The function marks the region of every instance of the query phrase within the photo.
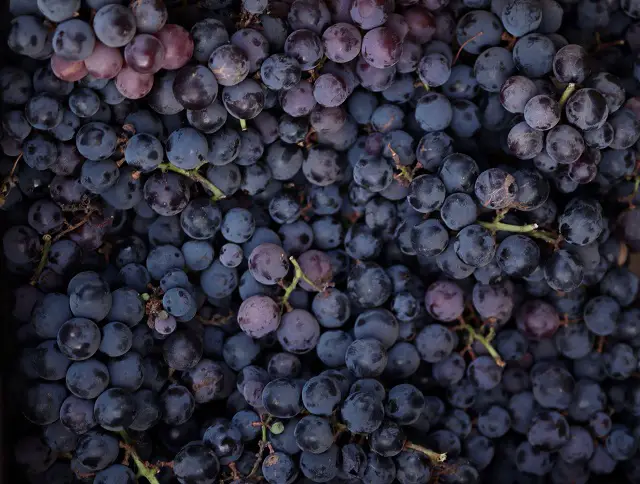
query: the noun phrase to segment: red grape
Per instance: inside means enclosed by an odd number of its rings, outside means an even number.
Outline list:
[[[51,59],[51,68],[56,77],[64,81],[71,82],[77,81],[86,76],[88,72],[83,61],[72,61],[66,60],[54,54]]]
[[[142,74],[152,74],[158,72],[163,66],[165,59],[165,47],[159,39],[149,34],[141,34],[134,37],[132,41],[125,47],[124,52],[125,61],[129,67]]]
[[[84,62],[87,69],[90,74],[97,78],[104,79],[111,79],[117,76],[121,70],[123,65],[123,58],[119,48],[109,47],[98,41],[97,41],[93,52]]]
[[[173,24],[167,24],[158,32],[155,35],[165,47],[165,56],[162,68],[170,70],[175,70],[185,65],[190,59],[194,50],[194,44],[189,32],[179,25]]]
[[[115,84],[118,91],[124,96],[129,99],[138,99],[143,97],[148,94],[153,86],[154,78],[153,74],[145,74],[139,73],[127,66],[122,69],[116,78]]]

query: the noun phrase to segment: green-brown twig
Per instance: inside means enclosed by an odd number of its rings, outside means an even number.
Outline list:
[[[559,101],[560,108],[561,107],[565,106],[564,105],[572,94],[573,94],[577,87],[577,83],[569,83],[566,87]]]
[[[408,442],[404,446],[405,449],[409,449],[423,454],[427,456],[433,464],[438,464],[446,461],[447,457],[447,453],[438,453],[432,450],[414,443]]]
[[[283,307],[289,308],[288,300],[291,295],[301,280],[305,282],[315,290],[319,292],[323,292],[323,289],[317,287],[315,283],[312,281],[305,275],[296,259],[292,255],[289,259],[294,268],[294,276],[292,281],[288,286],[284,286],[285,292],[281,300]]]
[[[30,281],[30,284],[33,285],[37,284],[38,280],[48,261],[48,257],[52,243],[52,236],[46,233],[43,237],[43,246],[39,263]]]
[[[183,175],[197,182],[207,189],[213,194],[211,198],[214,201],[226,198],[226,195],[216,186],[204,176],[198,172],[198,167],[191,170],[186,170],[175,166],[170,163],[163,163],[157,166],[162,172],[171,171]]]
[[[491,342],[495,336],[495,329],[491,327],[487,336],[485,336],[478,332],[478,330],[470,325],[460,316],[458,319],[459,324],[453,329],[460,330],[465,330],[467,333],[469,341],[469,346],[474,340],[479,342],[489,353],[499,367],[504,367],[505,363],[500,355],[492,345]]]
[[[557,242],[557,238],[553,237],[553,234],[538,229],[538,224],[530,224],[521,226],[503,223],[499,221],[488,222],[480,221],[477,223],[493,232],[502,231],[517,233],[526,234],[532,237],[540,239],[555,245]]]
[[[120,445],[123,447],[134,462],[136,469],[136,479],[139,481],[141,477],[147,480],[149,484],[159,484],[156,474],[160,471],[158,468],[154,466],[148,465],[139,457],[131,439],[125,430],[118,432],[124,441],[124,443]]]

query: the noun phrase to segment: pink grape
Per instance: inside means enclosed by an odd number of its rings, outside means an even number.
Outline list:
[[[169,70],[174,70],[184,66],[190,59],[194,50],[194,43],[188,31],[179,25],[173,24],[167,24],[159,31],[155,35],[165,47],[165,56],[162,68]]]
[[[123,67],[123,58],[119,48],[109,47],[98,41],[97,41],[93,52],[84,62],[87,69],[90,74],[97,78],[104,79],[111,79],[116,77]]]
[[[141,34],[134,37],[132,41],[125,47],[124,52],[125,61],[129,67],[140,73],[147,74],[152,74],[157,72],[163,67],[163,63],[165,59],[165,47],[159,39],[149,34]]]
[[[238,323],[242,331],[253,338],[260,338],[278,329],[280,321],[280,307],[274,300],[267,296],[261,295],[256,295],[248,298],[242,303],[238,311]]]
[[[51,68],[56,77],[64,81],[73,82],[80,80],[88,74],[88,71],[83,61],[72,61],[66,60],[54,54],[51,59]]]
[[[154,78],[153,74],[145,74],[139,73],[127,66],[122,69],[116,78],[115,84],[118,91],[124,96],[129,99],[140,99],[149,93],[153,86]]]

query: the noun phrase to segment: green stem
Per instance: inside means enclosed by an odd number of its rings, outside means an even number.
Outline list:
[[[537,230],[532,232],[529,235],[532,237],[540,239],[551,244],[556,244],[558,239],[550,232],[549,232]]]
[[[559,101],[560,108],[561,107],[563,107],[566,102],[576,89],[577,86],[576,83],[569,83],[566,87]]]
[[[156,476],[158,469],[147,467],[143,461],[141,460],[136,451],[132,441],[127,433],[124,430],[119,432],[125,443],[129,446],[131,458],[132,458],[136,467],[136,479],[145,478],[149,484],[160,484]]]
[[[472,338],[482,344],[486,349],[494,360],[498,366],[502,367],[506,366],[504,361],[499,354],[491,344],[491,341],[495,335],[495,330],[491,328],[487,337],[480,334],[471,326],[464,322],[462,328],[467,331]]]
[[[315,290],[321,293],[323,290],[317,287],[315,283],[312,281],[305,275],[296,259],[292,256],[290,256],[289,259],[292,264],[294,268],[294,276],[292,281],[285,289],[285,293],[282,298],[282,303],[283,307],[287,305],[287,302],[292,293],[296,288],[301,279],[305,282]]]
[[[425,455],[435,464],[441,463],[446,461],[447,457],[446,453],[438,453],[432,450],[422,446],[409,442],[405,443],[405,449],[415,450],[413,451],[419,452]]]
[[[250,472],[247,477],[249,479],[252,477],[257,475],[259,469],[263,459],[262,459],[264,451],[268,444],[267,436],[267,432],[268,420],[266,421],[262,421],[261,439],[258,445],[259,445],[258,451],[256,454],[256,459],[252,468]]]
[[[43,237],[43,247],[40,260],[36,269],[30,281],[31,285],[35,285],[37,282],[48,261],[48,257],[52,243],[52,236],[46,233]]]
[[[175,166],[170,163],[163,163],[157,166],[161,171],[171,171],[187,177],[199,183],[213,193],[212,200],[215,201],[226,198],[226,195],[216,186],[205,177],[199,173],[197,168],[192,170],[186,170]]]
[[[505,209],[499,210],[496,214],[496,215],[493,221],[494,223],[498,223],[502,221],[509,211],[509,209],[507,208]]]
[[[243,131],[247,131],[247,124],[245,119],[239,119],[240,124],[242,132]]]
[[[537,224],[532,224],[520,226],[503,223],[499,221],[506,215],[506,212],[502,213],[498,213],[493,222],[485,222],[481,221],[477,223],[493,232],[500,231],[504,231],[518,233],[524,233],[534,238],[537,238],[549,243],[555,245],[557,241],[557,237],[553,233],[540,230],[537,230],[538,226]]]
[[[536,224],[532,224],[521,226],[507,224],[497,221],[491,222],[487,222],[479,221],[478,224],[494,232],[497,231],[504,231],[518,233],[532,233],[537,229],[538,225]]]

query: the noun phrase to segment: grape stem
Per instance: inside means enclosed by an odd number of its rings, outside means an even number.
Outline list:
[[[637,194],[640,187],[640,175],[634,175],[636,176],[626,177],[629,181],[633,180],[634,184],[633,191],[629,195],[622,197],[618,198],[618,202],[624,202],[628,203],[630,209],[635,207],[633,201]]]
[[[438,453],[432,450],[422,446],[410,442],[406,442],[404,446],[405,449],[409,449],[421,453],[425,455],[435,464],[441,463],[447,460],[447,453]]]
[[[576,83],[569,83],[566,87],[559,101],[560,108],[561,107],[565,106],[564,105],[572,94],[573,94],[576,89],[577,85]]]
[[[288,303],[288,300],[292,293],[296,288],[301,279],[315,290],[319,292],[323,292],[323,290],[317,287],[313,281],[312,281],[305,275],[297,261],[293,256],[290,256],[289,259],[292,264],[294,268],[294,277],[292,281],[289,285],[285,287],[285,293],[282,298],[282,305],[289,310],[290,306]]]
[[[40,260],[36,269],[30,281],[30,285],[36,285],[37,282],[48,261],[48,257],[52,243],[52,236],[46,233],[43,237],[43,247]]]
[[[619,40],[603,43],[601,40],[601,36],[599,32],[595,33],[596,46],[594,50],[596,53],[600,51],[610,47],[621,46],[625,45],[625,40]]]
[[[76,224],[70,225],[65,229],[56,235],[53,240],[55,242],[59,240],[69,233],[74,231],[81,227],[88,222],[91,217],[97,210],[93,208],[89,208],[85,216],[79,221]]]
[[[239,119],[239,121],[241,128],[242,131],[247,131],[247,124],[245,119]]]
[[[490,222],[486,222],[480,221],[478,224],[494,232],[499,231],[504,231],[518,233],[529,233],[534,231],[538,228],[538,224],[532,224],[521,226],[506,224],[499,221]]]
[[[455,65],[458,60],[461,53],[465,46],[476,39],[484,34],[484,33],[485,32],[481,31],[476,34],[461,44],[451,65]]]
[[[132,441],[125,430],[118,432],[125,442],[120,444],[132,459],[136,467],[136,479],[145,478],[149,484],[160,484],[156,476],[159,471],[157,467],[153,466],[142,461],[136,451]]]
[[[508,208],[506,209],[498,210],[496,213],[496,215],[493,221],[494,223],[498,223],[502,221],[507,214],[509,210]]]
[[[210,197],[214,202],[227,197],[221,190],[205,177],[197,171],[199,167],[192,170],[186,170],[175,166],[170,163],[163,163],[157,166],[162,172],[171,171],[183,175],[199,183],[214,194]]]
[[[504,367],[505,363],[499,354],[492,345],[491,342],[495,336],[495,329],[491,327],[487,336],[484,336],[477,331],[460,316],[458,319],[459,325],[453,329],[463,329],[467,332],[471,341],[475,340],[482,344],[499,367]]]
[[[252,468],[250,472],[247,476],[247,479],[249,479],[257,474],[261,463],[263,459],[264,450],[269,447],[269,443],[267,439],[267,429],[270,421],[270,417],[267,417],[266,421],[261,418],[261,439],[259,442],[259,446],[258,451],[256,454],[256,459]]]
[[[17,168],[19,162],[22,157],[22,151],[15,159],[10,172],[2,181],[0,184],[0,207],[3,206],[6,201],[6,198],[11,190],[16,184],[15,172]]]
[[[212,316],[209,320],[199,315],[196,315],[196,319],[204,325],[217,326],[223,326],[228,323],[230,319],[234,316],[233,312],[229,310],[228,314],[226,315],[217,314]]]
[[[537,224],[530,224],[521,226],[503,223],[498,220],[499,214],[493,222],[489,222],[479,221],[478,224],[494,232],[501,231],[526,234],[532,237],[540,239],[554,245],[557,245],[557,239],[550,233],[545,231],[537,230],[538,226]]]

